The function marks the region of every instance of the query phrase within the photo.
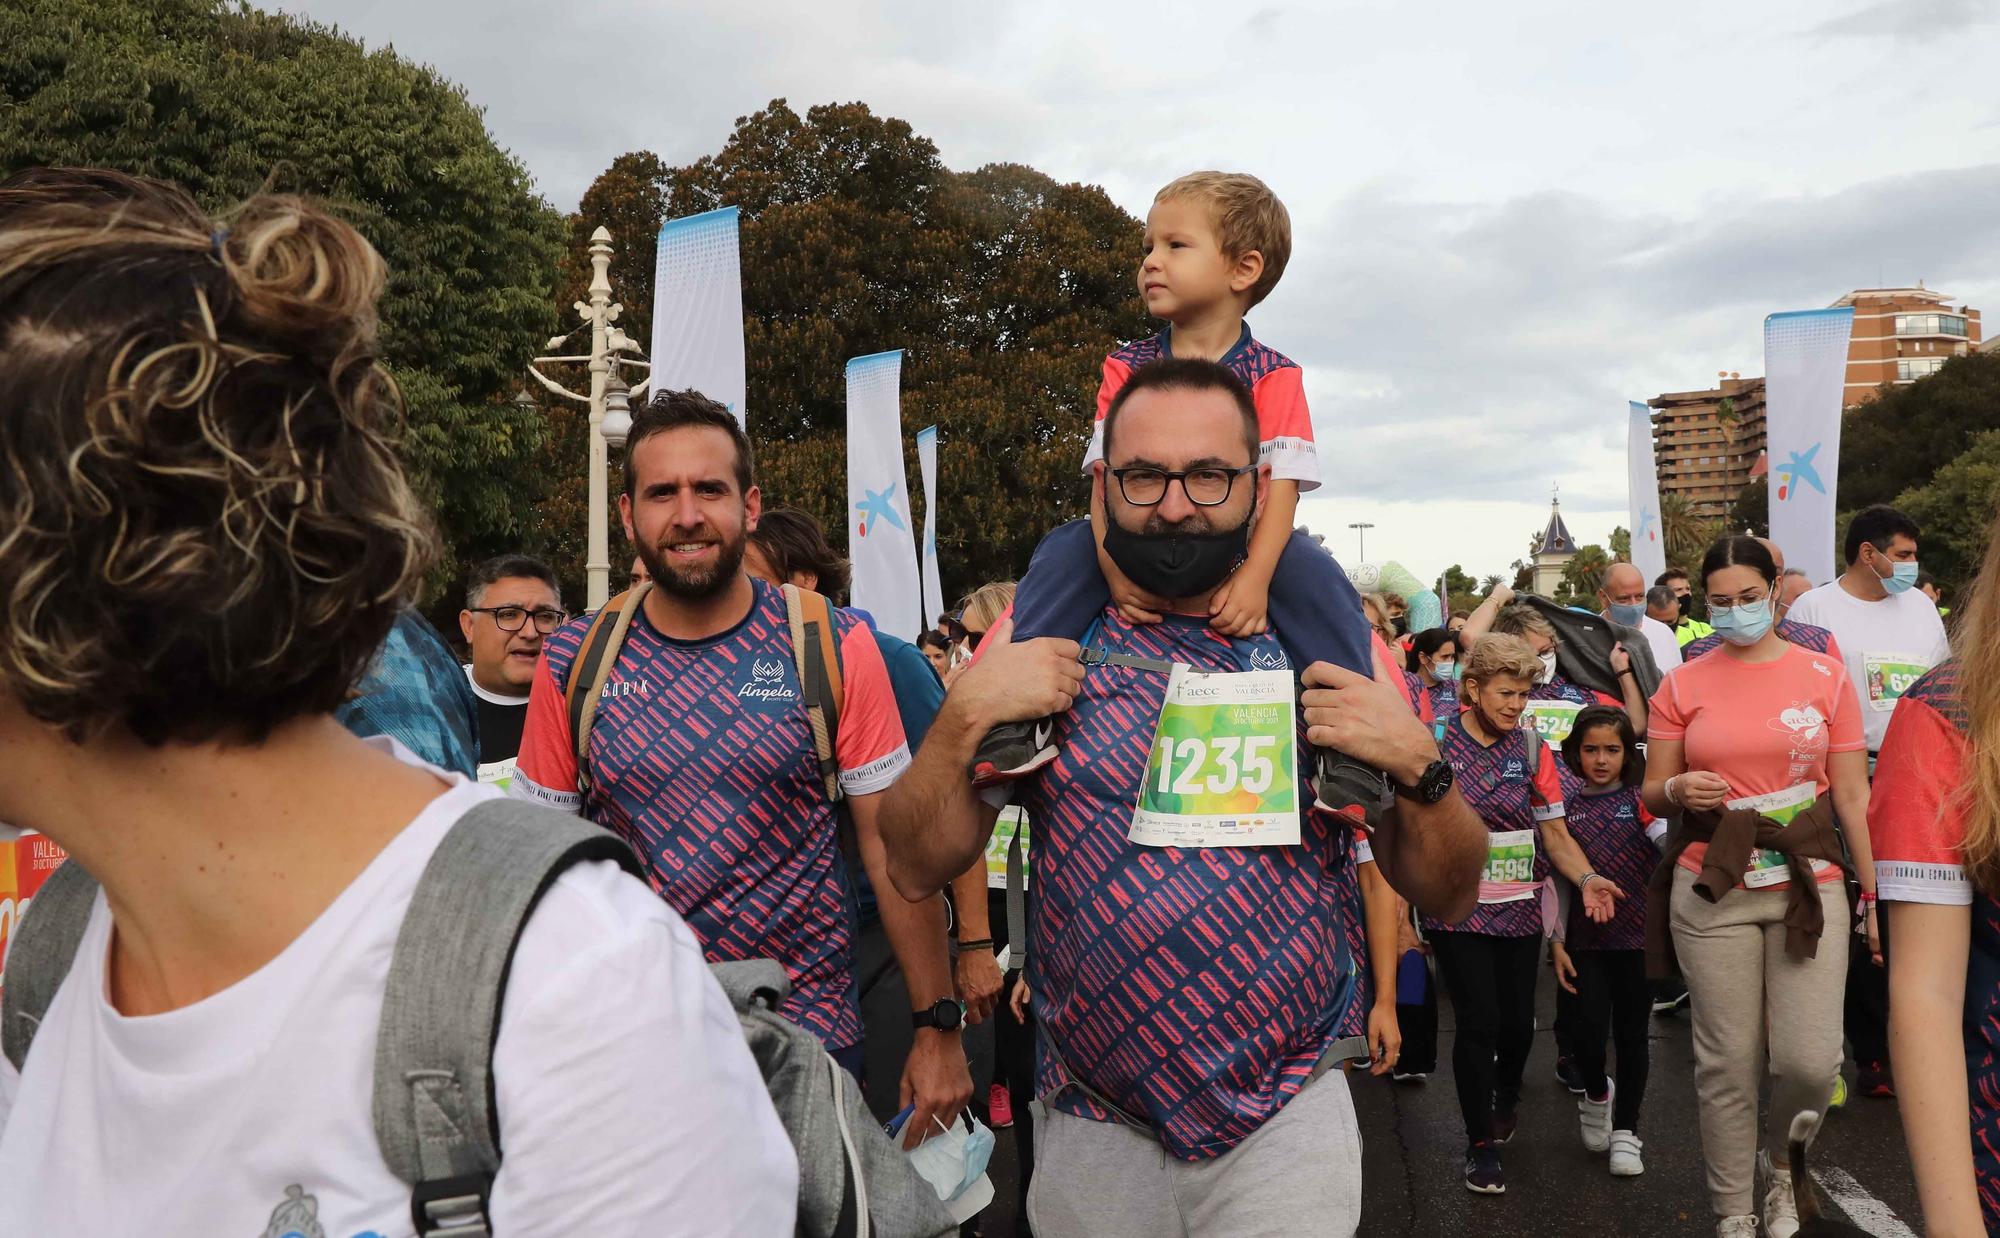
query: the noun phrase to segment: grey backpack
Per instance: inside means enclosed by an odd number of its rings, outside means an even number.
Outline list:
[[[639,876],[638,860],[618,837],[576,817],[512,800],[487,800],[470,809],[447,833],[423,873],[394,945],[376,1049],[373,1113],[378,1142],[389,1169],[410,1185],[412,1214],[418,1238],[489,1238],[488,1199],[502,1156],[491,1058],[516,939],[540,896],[572,864],[608,859]],[[857,1085],[808,1031],[774,1013],[789,991],[785,972],[774,960],[716,964],[711,969],[730,999],[800,1163],[797,1235],[823,1238],[940,1238],[957,1230],[932,1191],[866,1111]],[[17,927],[0,996],[0,1050],[20,1070],[39,1026],[71,966],[94,905],[98,884],[72,859],[50,874]]]

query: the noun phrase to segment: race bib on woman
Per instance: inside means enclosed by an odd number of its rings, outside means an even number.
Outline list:
[[[1160,847],[1236,847],[1297,845],[1302,839],[1297,777],[1296,702],[1289,670],[1202,674],[1177,665],[1173,670],[1128,838],[1137,844]]]
[[[1536,851],[1536,830],[1494,832],[1489,835],[1489,856],[1480,882],[1478,902],[1482,904],[1510,903],[1538,897],[1543,883],[1534,879]]]

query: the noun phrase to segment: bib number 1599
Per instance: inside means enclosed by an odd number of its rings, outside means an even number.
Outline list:
[[[1272,754],[1278,741],[1274,736],[1195,738],[1174,739],[1163,735],[1157,742],[1159,770],[1157,792],[1161,794],[1195,795],[1203,793],[1221,795],[1243,790],[1260,796],[1271,790],[1277,769]]]

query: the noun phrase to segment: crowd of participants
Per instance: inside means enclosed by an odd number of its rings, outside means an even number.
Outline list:
[[[1016,1132],[1019,1234],[1354,1234],[1364,1190],[1350,1076],[1415,1087],[1436,1072],[1438,993],[1450,1001],[1465,1188],[1497,1195],[1516,1141],[1577,1140],[1619,1178],[1643,1174],[1648,1017],[1689,1007],[1703,1164],[1719,1235],[1799,1230],[1788,1145],[1845,1095],[1844,1040],[1865,1096],[1899,1095],[1931,1232],[2000,1232],[1994,1009],[2000,995],[2000,544],[1990,551],[1952,645],[1917,565],[1919,528],[1887,507],[1853,517],[1839,578],[1816,587],[1760,538],[1723,537],[1691,573],[1610,565],[1588,610],[1499,589],[1415,632],[1406,598],[1361,594],[1292,516],[1320,475],[1298,366],[1252,337],[1243,315],[1275,287],[1291,248],[1285,208],[1255,178],[1199,173],[1168,185],[1148,215],[1139,291],[1166,329],[1108,356],[1088,453],[1090,515],[1049,532],[1020,581],[985,585],[911,644],[843,605],[849,568],[808,515],[767,502],[735,416],[698,392],[660,392],[634,416],[617,506],[637,557],[616,599],[575,617],[545,563],[507,553],[471,571],[457,625],[465,660],[410,605],[436,557],[430,522],[394,451],[399,399],[377,356],[382,261],[357,233],[306,201],[267,195],[215,220],[177,188],[110,173],[32,170],[0,183],[0,632],[0,817],[66,849],[76,936],[10,956],[0,1083],[0,1203],[11,1231],[311,1234],[845,1234],[879,1210],[853,1180],[825,1195],[815,1167],[857,1135],[780,1123],[774,1062],[752,1056],[745,1002],[709,964],[774,961],[753,995],[855,1086],[901,1148],[942,1204],[970,1199],[998,1127]],[[397,988],[434,942],[401,932],[445,870],[536,839],[576,840],[520,898],[477,1052],[407,1072],[415,1124],[385,1110],[380,1060],[475,1017]],[[1286,705],[1273,734],[1226,734],[1215,748],[1279,753],[1257,790],[1225,761],[1235,812],[1295,825],[1269,837],[1182,811],[1167,844],[1140,829],[1135,806],[1179,802],[1165,717],[1191,691],[1278,675]],[[1575,1132],[1529,1130],[1520,1109],[1543,969],[1557,986],[1556,1077],[1577,1097]],[[518,882],[491,866],[493,898],[452,902],[437,940],[480,937]]]

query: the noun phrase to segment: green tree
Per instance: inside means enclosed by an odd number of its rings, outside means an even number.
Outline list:
[[[1598,583],[1603,571],[1613,562],[1612,557],[1603,546],[1594,543],[1580,547],[1576,554],[1565,566],[1553,601],[1563,605],[1581,605],[1594,606]]]
[[[1661,497],[1660,516],[1666,560],[1670,566],[1692,571],[1698,564],[1708,545],[1714,540],[1716,529],[1714,522],[1699,516],[1682,494],[1669,494]]]
[[[1614,561],[1631,561],[1631,539],[1630,532],[1622,526],[1617,526],[1611,532],[1608,539],[1610,555]]]
[[[1966,452],[1977,435],[2000,426],[2000,354],[1974,353],[1947,361],[1939,371],[1914,383],[1883,386],[1873,399],[1846,414],[1842,428],[1838,497],[1841,508],[1857,510],[1872,504],[1893,502],[1899,494],[1926,485],[1934,473]]]
[[[1769,493],[1766,476],[1751,480],[1741,491],[1722,520],[1722,529],[1732,533],[1748,530],[1754,536],[1769,536]]]
[[[433,501],[450,555],[433,584],[453,576],[453,562],[510,546],[531,525],[536,495],[531,467],[544,421],[511,402],[523,363],[556,322],[549,297],[561,219],[535,194],[524,167],[494,144],[464,92],[432,71],[317,24],[211,0],[98,0],[81,6],[53,0],[14,0],[0,9],[0,174],[33,165],[98,165],[175,181],[215,210],[265,188],[317,196],[354,224],[382,252],[391,273],[381,312],[384,354],[404,393],[409,412],[404,448],[420,488]]]
[[[2000,429],[1980,433],[1964,453],[1940,469],[1927,483],[1897,495],[1893,504],[1917,521],[1922,530],[1921,559],[1925,569],[1937,577],[1945,591],[1955,592],[1968,585],[1980,566],[2000,498]]]
[[[940,427],[939,553],[948,599],[986,580],[1018,577],[1039,537],[1060,520],[1084,513],[1088,489],[1078,466],[1090,437],[1101,359],[1115,343],[1152,330],[1133,289],[1141,225],[1094,186],[1062,184],[1031,168],[1003,163],[963,174],[945,168],[930,140],[858,103],[813,107],[802,116],[780,100],[739,122],[720,152],[663,172],[645,153],[621,157],[592,190],[571,228],[585,236],[599,221],[590,211],[620,209],[649,223],[732,204],[741,210],[748,416],[766,502],[800,506],[823,521],[837,546],[845,528],[845,363],[854,356],[902,348],[905,444],[926,424]]]

